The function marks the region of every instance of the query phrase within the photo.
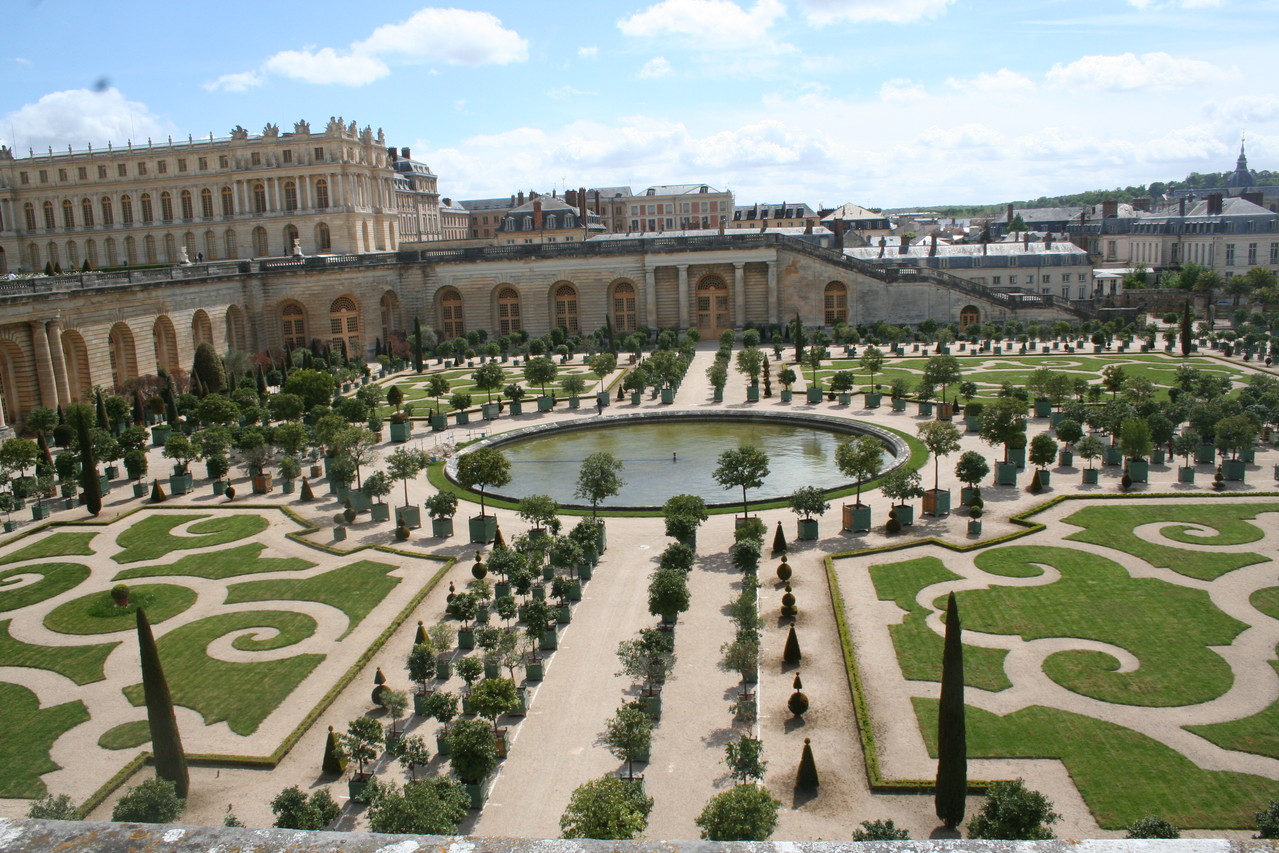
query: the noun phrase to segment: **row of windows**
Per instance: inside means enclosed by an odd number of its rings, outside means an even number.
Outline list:
[[[148,161],[136,161],[134,173],[138,176],[147,176],[149,169]],[[197,171],[209,171],[209,157],[195,157],[195,163]],[[189,160],[185,158],[177,158],[175,162],[177,173],[187,173],[189,169]],[[40,184],[50,183],[50,169],[40,169],[37,173],[37,178]],[[116,169],[117,177],[125,178],[129,177],[129,168],[127,163],[118,163]],[[288,148],[281,152],[283,164],[294,164],[294,152]],[[99,164],[96,171],[97,179],[108,179],[109,167],[105,164]],[[157,174],[168,174],[168,160],[157,160],[155,164]],[[89,171],[87,166],[78,166],[76,170],[77,180],[89,180]],[[69,178],[69,169],[60,167],[56,172],[57,182],[67,182]],[[218,169],[230,169],[230,156],[221,154],[218,159]],[[325,158],[324,147],[314,147],[313,152],[313,161],[322,162]],[[261,152],[252,152],[250,156],[250,164],[256,166],[263,164]],[[18,174],[21,185],[30,185],[30,173],[24,171]]]
[[[183,190],[178,197],[180,214],[183,220],[193,220],[195,216],[195,196],[188,190]],[[260,214],[267,211],[266,187],[262,182],[255,182],[251,188],[253,212]],[[205,219],[213,219],[215,207],[213,191],[205,187],[199,194],[200,216]],[[234,192],[230,186],[224,186],[219,192],[221,216],[235,216]],[[326,209],[330,206],[327,181],[319,178],[314,187],[314,209]],[[109,196],[103,196],[99,202],[101,225],[113,225],[115,220],[115,204]],[[174,217],[174,198],[167,190],[159,194],[160,217],[161,221],[172,221]],[[152,194],[144,193],[139,196],[140,222],[147,223],[154,221],[154,207]],[[71,200],[63,199],[61,206],[62,228],[71,229],[76,228],[75,205]],[[134,220],[133,198],[126,193],[119,198],[121,224],[130,225]],[[95,226],[94,205],[88,197],[80,201],[80,226],[91,227]],[[299,209],[296,183],[289,181],[284,184],[284,209],[289,212]],[[52,201],[45,201],[42,206],[42,219],[44,230],[55,230],[55,207]],[[25,225],[28,231],[38,230],[35,204],[28,202],[24,206]]]
[[[701,213],[724,212],[728,211],[728,203],[724,201],[703,201],[701,202],[684,202],[680,204],[680,212],[685,214],[692,213]],[[675,205],[670,203],[659,203],[657,204],[637,204],[630,205],[630,215],[635,216],[665,214],[675,214]]]
[[[507,216],[506,221],[506,226],[505,230],[510,231],[520,230],[529,231],[534,229],[534,218],[531,214],[520,217]],[[559,221],[555,214],[549,214],[544,217],[543,230],[551,230],[559,227]],[[573,214],[564,214],[563,228],[571,228],[576,226],[577,220]],[[517,220],[519,220],[519,224],[517,228]]]
[[[992,277],[992,285],[999,286],[1003,284],[1003,276],[996,275]],[[1019,275],[1010,275],[1008,278],[1008,285],[1015,285],[1019,283]],[[1071,281],[1071,274],[1062,272],[1060,280],[1063,284]],[[1085,283],[1088,279],[1088,273],[1077,273],[1077,281]],[[1052,275],[1045,274],[1040,277],[1043,284],[1049,284],[1052,280]],[[1031,274],[1026,276],[1026,284],[1031,285],[1035,284],[1035,275]]]

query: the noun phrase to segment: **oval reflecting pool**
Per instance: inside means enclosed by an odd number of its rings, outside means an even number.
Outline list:
[[[672,415],[609,419],[585,425],[535,431],[531,435],[500,436],[492,440],[511,461],[511,483],[490,492],[514,499],[530,494],[548,494],[561,504],[585,504],[574,493],[582,459],[596,452],[609,452],[624,462],[621,474],[625,484],[619,494],[600,503],[608,507],[658,507],[674,494],[688,493],[700,496],[709,504],[741,504],[741,488],[724,489],[712,477],[722,451],[749,445],[759,447],[768,455],[770,472],[761,488],[748,490],[750,502],[784,498],[806,484],[832,490],[849,482],[834,464],[836,445],[853,432],[867,432],[866,425],[817,419],[767,418],[683,417]],[[887,436],[876,429],[876,437],[885,440],[884,471],[897,461]]]

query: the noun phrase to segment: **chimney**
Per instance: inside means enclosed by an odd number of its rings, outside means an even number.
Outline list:
[[[1010,226],[1015,217],[1014,210],[1014,206],[1011,202],[1007,206],[1007,221]]]
[[[1187,200],[1185,196],[1179,197],[1179,211],[1178,216],[1184,218],[1186,215],[1186,202]]]
[[[805,229],[804,233],[807,235],[812,235],[814,230],[814,224],[812,218],[805,218]]]
[[[525,201],[524,192],[519,190],[517,197],[517,206],[522,206]]]
[[[882,259],[884,257],[886,250],[886,238],[881,235],[879,242],[879,253],[878,257]],[[842,236],[842,220],[838,220],[841,224],[841,238]]]
[[[1102,219],[1116,217],[1118,214],[1118,201],[1102,201]]]
[[[1264,207],[1264,197],[1262,192],[1244,192],[1239,196],[1243,199],[1257,205],[1257,206]]]
[[[401,157],[404,159],[411,159],[411,153],[410,148],[406,147],[401,147]]]
[[[533,226],[534,230],[542,230],[542,204],[540,200],[535,200],[533,203]]]
[[[394,147],[388,147],[387,149],[388,155],[392,163],[395,163],[397,160],[397,149]]]
[[[903,235],[900,239],[899,251],[899,255],[906,255],[909,251],[909,243],[907,237]]]
[[[585,227],[587,223],[587,195],[585,187],[579,187],[577,194],[577,205],[582,226]]]
[[[982,245],[983,253],[982,251],[983,256],[988,256],[988,245],[989,245],[987,241],[982,241]]]
[[[1053,243],[1053,236],[1052,232],[1045,233],[1044,241],[1044,245],[1046,250],[1051,250]]]
[[[597,189],[594,193],[594,212],[597,214],[602,214],[601,205],[601,198],[600,193]]]
[[[1221,215],[1223,210],[1223,195],[1220,193],[1211,193],[1208,197],[1208,202],[1207,215],[1212,216]]]
[[[1027,231],[1023,233],[1023,250],[1028,252],[1029,248],[1030,238],[1030,233],[1031,232]]]
[[[929,257],[937,257],[937,237],[935,233],[931,235],[930,240]]]
[[[845,246],[845,238],[846,222],[842,219],[835,219],[831,222],[834,233],[834,245],[837,250],[842,250]]]
[[[513,193],[510,198],[510,207],[514,208],[517,206],[516,201],[516,197]]]
[[[441,199],[444,207],[451,207],[452,203],[451,198],[445,197]]]
[[[1134,210],[1146,212],[1150,212],[1152,205],[1152,199],[1149,197],[1139,197],[1133,199],[1132,204]]]
[[[575,190],[569,189],[566,192],[564,199],[567,204],[571,206],[576,206],[577,195]]]

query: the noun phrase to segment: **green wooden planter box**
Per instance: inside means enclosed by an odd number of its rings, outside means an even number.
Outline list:
[[[851,406],[852,397],[851,393],[843,392],[837,395],[838,403],[841,406]]]
[[[347,494],[346,499],[350,501],[352,508],[358,513],[366,512],[371,510],[373,505],[372,498],[367,495],[363,492],[357,489],[350,489]]]
[[[171,433],[172,429],[169,425],[156,425],[151,428],[152,445],[158,447],[163,447],[167,441]]]
[[[811,386],[806,389],[806,401],[810,404],[819,404],[822,400],[823,392],[820,386]]]
[[[1228,459],[1223,461],[1221,465],[1224,479],[1228,481],[1243,481],[1245,478],[1246,463],[1241,459]]]
[[[601,391],[596,394],[596,405],[606,408],[611,405],[611,396],[609,391]]]
[[[410,528],[415,529],[421,527],[421,510],[415,506],[403,506],[396,509],[396,516],[397,524],[402,524]],[[451,531],[451,518],[450,520],[450,533]]]
[[[463,782],[467,795],[470,797],[471,808],[478,810],[483,808],[487,800],[489,781],[486,779],[478,783]]]
[[[962,507],[966,508],[970,506],[974,498],[978,493],[978,489],[971,487],[962,487],[960,501]]]
[[[969,520],[967,523],[967,531],[969,536],[980,536],[982,533],[982,520]]]
[[[548,395],[546,396],[539,396],[537,399],[537,408],[539,412],[548,412],[552,410],[554,406],[554,398]]]
[[[759,402],[760,398],[760,388],[755,385],[747,386],[747,394],[746,396],[747,402]]]
[[[895,397],[891,400],[892,410],[896,412],[901,412],[905,410],[907,402],[905,398]]]
[[[1134,483],[1147,483],[1149,474],[1149,461],[1144,459],[1132,459],[1127,462],[1129,475]]]
[[[482,416],[484,420],[494,420],[498,418],[500,413],[498,403],[493,402],[491,403],[484,403],[482,406]]]
[[[223,495],[225,494],[227,483],[222,480],[214,480],[211,484],[212,493],[216,496]]]
[[[1255,462],[1255,448],[1248,448],[1240,451],[1239,459],[1245,463],[1254,464]]]
[[[857,504],[853,505],[843,504],[843,530],[853,532],[865,532],[871,530],[872,520],[872,508],[867,505]]]
[[[464,425],[469,424],[469,413],[464,410],[459,410],[454,412],[456,424],[459,425]]]
[[[568,604],[557,607],[556,620],[558,624],[570,624],[572,620],[572,607]]]
[[[1196,468],[1192,466],[1180,466],[1178,469],[1178,483],[1195,483]]]
[[[497,520],[496,516],[478,516],[469,518],[468,522],[470,539],[471,543],[486,544],[493,542],[496,536]]]
[[[372,777],[372,774],[356,774],[353,778],[348,781],[348,795],[353,800],[359,798],[367,788]],[[362,775],[366,778],[356,778]]]
[[[1216,458],[1216,447],[1212,444],[1201,444],[1196,448],[1195,455],[1195,459],[1196,463],[1203,463],[1210,464],[1214,462]]]
[[[1099,470],[1094,468],[1085,468],[1082,473],[1082,483],[1096,485],[1099,480]]]
[[[1003,486],[1015,486],[1017,483],[1017,465],[1013,462],[1004,462],[1000,461],[995,463],[996,485]]]
[[[392,442],[401,443],[409,441],[412,436],[412,426],[411,422],[407,421],[400,423],[392,421],[390,424],[390,435]]]
[[[906,504],[901,505],[893,505],[890,509],[894,512],[897,519],[903,526],[912,526],[914,521],[914,505]],[[947,492],[947,503],[949,503],[949,492]]]
[[[575,395],[571,395],[568,400],[569,410],[575,410],[580,409],[580,405],[581,401],[579,396]]]
[[[866,408],[879,408],[882,402],[882,393],[867,392],[865,395],[865,404]]]
[[[660,721],[662,714],[662,698],[660,692],[652,695],[644,695],[640,697],[641,704],[654,721]]]
[[[48,518],[51,511],[49,505],[41,502],[37,502],[30,507],[33,521],[40,521]],[[143,486],[145,495],[145,485],[144,488]]]
[[[446,681],[452,676],[452,664],[450,660],[446,659],[437,659],[435,669],[435,676],[437,680]]]
[[[334,541],[344,541],[347,536],[347,530],[345,526],[338,526],[334,528],[333,537]]]
[[[1034,402],[1034,416],[1037,418],[1046,418],[1051,415],[1052,404],[1050,400],[1044,399],[1036,399]]]
[[[438,538],[446,538],[452,536],[454,532],[453,518],[434,518],[431,522],[432,536]]]
[[[526,681],[532,681],[539,682],[543,680],[544,676],[544,663],[540,660],[528,663],[525,668],[525,673]]]
[[[456,637],[458,649],[474,649],[475,645],[475,635],[473,630],[468,628],[458,630]]]
[[[809,519],[801,518],[797,520],[797,538],[804,541],[816,541],[819,537],[819,523],[818,519]]]
[[[429,419],[429,422],[432,430],[436,432],[447,430],[447,416],[444,414],[432,414]]]
[[[673,404],[675,395],[675,389],[671,388],[662,388],[660,392],[660,399],[663,404]]]
[[[593,567],[588,563],[584,563],[578,570],[578,576],[583,583],[591,580],[593,576]]]
[[[931,417],[934,411],[933,403],[930,401],[920,401],[918,405],[918,413],[920,416]]]
[[[1024,469],[1026,464],[1026,447],[1012,447],[1008,449],[1008,461],[1016,465],[1018,470]]]
[[[793,398],[793,393],[792,389],[783,388],[780,393],[780,399],[782,403],[791,403]],[[721,403],[722,399],[722,393],[716,401]]]
[[[170,495],[182,495],[190,492],[193,485],[193,475],[189,474],[173,475],[169,477]]]
[[[1059,467],[1073,467],[1073,459],[1074,455],[1072,451],[1066,450],[1059,451],[1058,460]]]
[[[374,503],[371,508],[371,520],[384,522],[389,520],[390,516],[390,505],[385,503]]]
[[[951,510],[951,492],[947,489],[939,489],[935,490],[929,489],[924,492],[922,514],[937,517],[948,515]]]
[[[450,755],[450,750],[447,738],[437,735],[436,737],[437,755],[446,756]]]
[[[552,651],[558,649],[558,635],[556,630],[552,629],[543,632],[539,645],[540,650],[547,651]]]

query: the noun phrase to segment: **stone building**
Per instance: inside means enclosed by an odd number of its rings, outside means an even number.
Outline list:
[[[924,266],[902,270],[873,259],[855,258],[784,233],[710,234],[687,238],[659,237],[430,249],[384,253],[215,262],[178,267],[78,274],[0,282],[0,411],[9,424],[20,424],[35,405],[57,406],[83,399],[94,386],[125,389],[159,371],[190,370],[197,344],[208,342],[218,350],[279,355],[294,348],[326,346],[356,355],[370,355],[375,341],[403,336],[417,318],[447,339],[481,328],[496,338],[518,331],[540,336],[556,326],[585,334],[611,323],[617,332],[646,328],[698,328],[706,338],[747,325],[777,325],[797,317],[809,327],[880,321],[914,325],[926,319],[967,324],[987,321],[1078,318],[1084,315],[1052,294],[1013,295]]]
[[[0,272],[43,269],[46,263],[66,269],[181,263],[183,246],[190,261],[292,255],[296,243],[304,254],[394,251],[398,246],[398,217],[391,169],[383,134],[334,117],[321,132],[313,132],[307,121],[297,121],[291,133],[269,123],[257,137],[237,126],[228,137],[113,147],[21,156],[0,147]]]
[[[440,215],[442,234],[442,239],[446,241],[460,241],[468,239],[470,235],[470,212],[458,202],[446,197],[440,205]]]
[[[389,147],[387,152],[390,163],[395,172],[393,184],[395,190],[396,206],[399,216],[399,242],[407,243],[445,239],[443,227],[437,176],[432,172],[427,164],[412,159],[410,149]]]
[[[580,242],[605,230],[599,215],[588,209],[584,199],[578,207],[554,195],[548,197],[532,192],[528,201],[507,211],[497,229],[497,237],[494,242],[499,245],[534,245],[548,243]]]
[[[704,184],[649,186],[642,195],[631,197],[628,201],[628,233],[646,233],[675,230],[716,228],[730,219],[734,208],[732,192],[716,190]]]
[[[779,204],[763,203],[734,207],[730,227],[737,228],[759,229],[804,227],[818,220],[816,212],[805,203],[791,203],[783,202]]]

